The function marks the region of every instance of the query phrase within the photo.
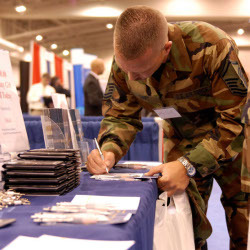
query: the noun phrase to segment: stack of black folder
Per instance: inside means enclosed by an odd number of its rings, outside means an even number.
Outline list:
[[[4,189],[12,189],[26,194],[49,195],[61,195],[70,191],[80,184],[80,155],[79,150],[69,149],[38,149],[21,153],[18,155],[20,159],[7,163],[3,165],[4,170],[3,175],[5,183]]]

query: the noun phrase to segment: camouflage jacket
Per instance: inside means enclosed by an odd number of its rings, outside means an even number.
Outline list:
[[[137,132],[143,128],[140,119],[140,112],[143,107],[150,111],[159,108],[172,106],[181,114],[180,118],[165,120],[163,126],[165,136],[164,145],[164,161],[176,160],[179,156],[184,155],[194,165],[201,176],[206,176],[217,170],[222,162],[231,161],[242,150],[243,130],[240,120],[241,109],[245,102],[247,91],[247,77],[237,55],[238,51],[234,41],[223,31],[211,25],[201,22],[182,22],[169,25],[169,40],[173,42],[168,60],[158,70],[154,75],[144,81],[129,81],[127,74],[120,69],[114,59],[103,102],[103,113],[105,117],[101,124],[99,136],[99,141],[103,150],[115,152],[117,161],[126,153]],[[193,224],[197,227],[207,227],[207,235],[201,235],[195,231],[196,237],[207,238],[211,228],[204,214],[204,206],[203,201],[193,187],[187,190],[195,206],[197,212],[200,216],[199,222]]]
[[[243,154],[241,176],[242,191],[249,193],[250,193],[250,88],[248,88],[247,102],[243,110],[242,117],[242,122],[245,123],[245,138],[243,146]]]

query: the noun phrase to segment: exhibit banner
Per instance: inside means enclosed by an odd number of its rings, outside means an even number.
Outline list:
[[[0,50],[0,142],[2,153],[11,152],[17,152],[29,149],[29,143],[27,134],[20,105],[18,94],[13,80],[13,76],[11,64],[10,59],[9,52],[4,50]]]

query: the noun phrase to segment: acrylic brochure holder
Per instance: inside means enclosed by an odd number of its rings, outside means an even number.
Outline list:
[[[43,115],[42,117],[41,115],[42,127],[44,136],[45,146],[48,149],[69,149],[69,141],[65,136],[60,128],[58,124],[55,123],[52,119],[48,117]]]
[[[72,109],[68,110],[64,109],[45,109],[44,114],[41,118],[44,137],[45,147],[49,149],[72,149],[72,148],[80,150],[82,165],[84,165],[87,160],[87,157],[90,151],[93,147],[94,142],[92,139],[88,139],[84,138],[80,116],[79,111]]]

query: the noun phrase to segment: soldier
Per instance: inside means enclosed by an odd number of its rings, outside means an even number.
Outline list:
[[[242,185],[242,190],[245,192],[250,193],[250,87],[248,90],[247,98],[247,102],[244,107],[242,115],[242,121],[245,125],[245,139],[243,145],[243,150],[242,169],[241,173],[242,175],[241,181]]]
[[[247,101],[244,107],[242,117],[242,121],[245,125],[245,137],[243,145],[243,153],[242,162],[241,179],[242,191],[248,193],[248,215],[250,215],[250,194],[249,196],[250,190],[250,88],[248,88]],[[250,248],[250,229],[249,227],[248,236],[248,248]]]
[[[247,86],[248,79],[237,55],[238,50],[233,40],[223,31],[207,23],[201,22],[181,22],[173,24],[168,23],[163,15],[156,10],[143,6],[136,6],[127,9],[121,14],[117,21],[114,33],[114,49],[115,55],[109,80],[104,97],[103,106],[103,113],[105,117],[102,121],[98,139],[105,158],[103,162],[97,150],[93,150],[88,158],[87,167],[90,173],[95,174],[105,173],[105,168],[111,168],[128,150],[138,131],[142,129],[140,114],[142,107],[148,110],[157,112],[164,120],[163,128],[164,132],[164,164],[153,168],[147,174],[162,173],[162,177],[158,181],[158,187],[169,195],[186,190],[189,196],[193,215],[193,220],[196,248],[201,248],[211,233],[211,226],[205,215],[214,178],[222,188],[222,196],[221,200],[225,210],[230,238],[230,249],[246,249],[248,223],[247,212],[247,195],[241,191],[240,178],[243,132],[240,116],[241,110],[246,100]]]

